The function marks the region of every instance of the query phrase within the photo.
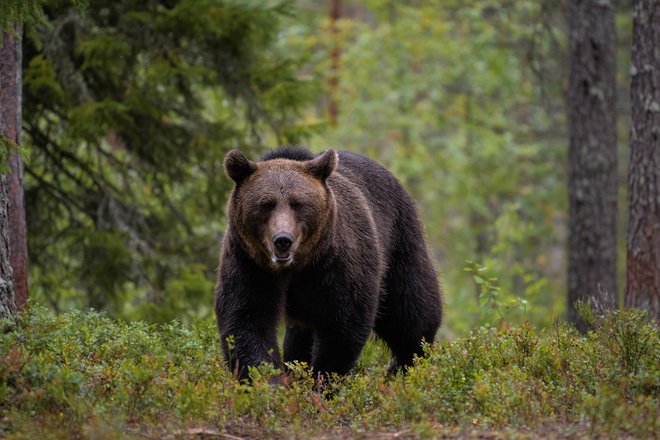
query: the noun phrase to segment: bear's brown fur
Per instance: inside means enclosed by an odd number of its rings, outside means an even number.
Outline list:
[[[394,355],[392,370],[411,364],[414,354],[421,355],[421,340],[432,342],[441,322],[442,304],[438,280],[427,251],[413,200],[390,173],[376,162],[356,154],[331,150],[316,156],[303,149],[290,148],[272,151],[259,162],[248,161],[239,151],[230,151],[225,158],[225,169],[235,183],[228,205],[228,227],[224,239],[216,293],[216,314],[225,356],[231,368],[242,378],[247,377],[247,368],[268,360],[279,368],[283,367],[276,339],[276,325],[283,314],[286,321],[284,361],[306,361],[318,372],[345,374],[352,368],[372,330],[387,343]]]

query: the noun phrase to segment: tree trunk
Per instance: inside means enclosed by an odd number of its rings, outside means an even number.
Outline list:
[[[7,194],[9,201],[10,253],[10,258],[13,274],[13,280],[15,300],[18,307],[22,309],[27,306],[28,294],[28,263],[26,219],[24,200],[23,177],[23,160],[18,152],[13,152],[9,159],[10,174],[7,177]]]
[[[636,307],[647,310],[651,319],[660,320],[660,0],[636,0],[633,17],[632,63],[631,68],[631,103],[632,117],[630,135],[630,145],[631,153],[628,183],[629,220],[627,234],[627,281],[625,295],[625,306]]]
[[[13,275],[13,281],[15,301],[19,309],[27,306],[28,292],[28,264],[27,241],[23,181],[23,161],[21,156],[17,151],[13,151],[8,160],[9,168],[9,174],[7,178],[7,194],[9,201],[9,223],[10,257]],[[2,106],[3,134],[17,144],[21,143],[22,114],[21,110],[22,92],[22,46],[21,42],[22,28],[18,27],[15,38],[11,35],[1,50],[3,59],[3,78],[2,93],[0,97],[0,108]]]
[[[571,0],[569,7],[569,28],[570,72],[568,99],[569,131],[570,135],[568,173],[569,201],[568,266],[568,319],[582,331],[586,330],[586,326],[579,316],[574,305],[576,301],[591,299],[599,309],[613,307],[616,302],[616,232],[617,190],[615,66],[615,30],[613,8],[609,1],[597,0]]]
[[[15,313],[17,309],[14,297],[12,277],[12,271],[10,261],[8,213],[7,185],[5,175],[0,177],[0,318],[5,318]]]
[[[20,72],[21,68],[20,53],[20,39],[8,33],[3,33],[0,48],[0,132],[5,140],[17,143],[20,130]],[[12,237],[10,226],[11,217],[10,212],[12,207],[9,198],[10,176],[0,176],[0,317],[5,317],[15,312],[16,308],[11,261],[11,246],[10,241]],[[11,170],[10,159],[3,166]],[[8,148],[4,144],[2,148]]]
[[[331,69],[328,87],[328,112],[329,122],[332,127],[336,127],[338,123],[338,107],[337,96],[339,84],[340,55],[339,34],[337,23],[341,16],[341,0],[330,0],[330,27],[333,39],[333,45],[330,56],[331,65]]]

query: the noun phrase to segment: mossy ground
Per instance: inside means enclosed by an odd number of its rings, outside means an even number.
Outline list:
[[[253,385],[237,383],[222,362],[214,322],[201,322],[189,329],[177,323],[162,326],[116,321],[94,312],[72,312],[60,315],[35,307],[13,323],[5,322],[0,339],[0,437],[12,439],[61,438],[350,438],[423,438],[446,437],[489,438],[584,437],[599,436],[652,438],[660,434],[660,338],[657,325],[646,323],[638,312],[616,312],[597,320],[593,330],[584,337],[563,323],[539,332],[528,325],[476,330],[467,336],[434,344],[406,375],[385,376],[389,353],[379,341],[370,341],[353,374],[333,380],[319,393],[307,368],[293,364],[287,386],[270,385],[268,379],[274,372],[266,366],[253,372]]]

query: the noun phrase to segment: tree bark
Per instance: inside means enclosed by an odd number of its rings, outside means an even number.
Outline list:
[[[660,320],[660,0],[636,0],[633,15],[633,29],[631,79],[631,105],[632,115],[630,135],[630,147],[631,153],[629,169],[628,186],[629,219],[627,234],[627,279],[625,294],[625,307],[635,307],[646,310],[652,319]]]
[[[5,318],[16,313],[17,309],[14,297],[12,277],[12,270],[10,262],[9,239],[7,185],[5,176],[0,176],[0,318]]]
[[[616,302],[616,233],[617,189],[615,63],[615,31],[613,7],[608,0],[571,0],[569,7],[569,43],[570,71],[568,99],[569,133],[570,138],[568,172],[569,202],[568,265],[568,319],[582,331],[586,331],[586,325],[580,317],[574,305],[576,301],[591,299],[599,309],[613,307]]]
[[[339,85],[340,55],[341,56],[339,41],[339,31],[337,26],[337,22],[341,16],[341,0],[330,0],[330,9],[329,13],[330,19],[330,27],[333,39],[333,45],[330,56],[331,66],[331,70],[328,85],[328,112],[329,122],[332,127],[336,127],[338,123],[338,119],[339,111],[338,107],[337,96]]]
[[[10,253],[10,259],[12,267],[15,301],[19,309],[24,309],[27,305],[28,295],[28,259],[27,242],[26,219],[24,199],[23,178],[23,160],[18,152],[13,152],[9,158],[10,173],[7,177],[7,194],[9,201]]]
[[[0,132],[4,139],[17,144],[20,130],[20,96],[21,90],[20,73],[21,67],[20,50],[20,38],[8,33],[3,33],[0,48]],[[12,233],[10,225],[12,204],[9,199],[12,179],[11,175],[3,175],[0,179],[0,317],[5,317],[16,312],[16,306],[11,259],[11,245]],[[12,168],[13,151],[12,158],[2,165],[8,169]]]
[[[9,174],[7,178],[7,194],[9,201],[9,219],[10,259],[12,267],[14,292],[16,304],[20,310],[27,305],[28,293],[28,262],[26,221],[23,182],[23,159],[17,151],[13,151],[8,160],[9,168]],[[22,112],[22,27],[18,27],[16,33],[3,49],[3,56],[10,65],[7,66],[6,79],[6,93],[3,79],[3,92],[0,98],[0,106],[5,110],[1,110],[5,115],[1,118],[7,121],[3,128],[4,135],[17,144],[21,144]]]

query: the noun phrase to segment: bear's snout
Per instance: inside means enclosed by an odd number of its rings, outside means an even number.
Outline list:
[[[298,231],[300,226],[296,219],[293,211],[289,208],[288,203],[280,203],[271,216],[268,224],[267,233],[264,240],[270,254],[270,258],[275,268],[279,269],[287,267],[293,263],[294,255],[298,247],[300,236]]]
[[[286,232],[278,232],[272,236],[271,243],[272,241],[273,248],[271,256],[271,260],[274,265],[279,268],[283,268],[289,266],[293,261],[294,242],[295,240],[293,236]]]
[[[290,234],[286,233],[279,233],[274,236],[272,241],[276,248],[280,252],[287,252],[291,247],[293,243],[293,238]]]

